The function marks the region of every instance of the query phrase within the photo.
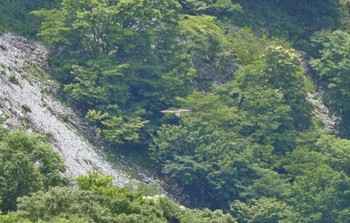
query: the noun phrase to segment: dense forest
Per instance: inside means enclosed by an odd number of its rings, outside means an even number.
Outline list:
[[[49,148],[41,135],[30,136],[23,131],[1,129],[0,137],[0,198],[1,222],[254,222],[258,223],[289,222],[350,222],[350,2],[346,0],[293,1],[265,0],[257,1],[235,0],[66,0],[59,1],[41,0],[29,1],[13,0],[4,2],[0,7],[0,33],[11,32],[44,42],[50,50],[50,76],[61,83],[61,99],[72,106],[93,125],[96,136],[102,138],[109,153],[120,152],[133,156],[142,156],[152,168],[180,187],[190,209],[182,207],[165,197],[113,186],[111,177],[92,174],[78,178],[74,184],[62,174],[65,168],[60,157]],[[329,126],[317,112],[318,104],[324,104],[330,111],[329,116],[336,117],[334,125]]]

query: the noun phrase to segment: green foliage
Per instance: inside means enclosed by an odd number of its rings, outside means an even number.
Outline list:
[[[126,117],[122,117],[114,115],[114,117],[106,112],[104,113],[100,112],[96,112],[96,110],[88,110],[87,117],[91,122],[95,124],[95,128],[96,132],[102,132],[104,137],[109,143],[116,144],[121,144],[126,141],[136,141],[140,138],[138,133],[142,127],[143,127],[150,121],[144,120],[137,115]],[[145,112],[139,111],[135,114],[141,114]]]
[[[313,1],[309,0],[305,1],[289,1],[267,0],[259,1],[259,3],[243,0],[237,0],[236,2],[240,4],[244,12],[244,14],[237,18],[236,22],[244,26],[252,27],[258,33],[266,34],[270,36],[276,36],[288,39],[298,46],[307,47],[308,43],[308,38],[314,34],[317,31],[324,29],[332,29],[347,28],[349,19],[348,11],[349,1],[329,0]]]
[[[319,76],[322,86],[327,90],[323,100],[332,108],[335,113],[341,117],[341,121],[338,127],[342,136],[346,137],[350,137],[349,122],[349,116],[350,112],[349,101],[349,97],[350,93],[349,88],[350,81],[348,73],[350,69],[349,65],[350,35],[346,32],[338,30],[333,32],[321,32],[314,35],[312,40],[314,44],[313,58],[310,60],[310,64]]]
[[[337,138],[333,136],[318,134],[314,132],[309,132],[299,139],[298,147],[286,156],[283,168],[287,174],[280,174],[274,173],[270,170],[258,169],[261,178],[255,180],[253,184],[241,195],[245,196],[239,200],[234,201],[230,206],[232,215],[236,217],[239,222],[346,222],[348,217],[349,209],[349,176],[334,163],[335,158],[340,164],[340,166],[344,165],[344,157],[335,155],[338,154],[340,144],[345,150],[348,141]]]
[[[192,93],[192,94],[185,98],[177,98],[179,103],[182,106],[186,108],[191,108],[191,114],[198,118],[215,126],[219,125],[222,128],[229,127],[237,118],[237,108],[230,106],[230,102],[233,101],[229,99],[226,101],[222,100],[219,96],[213,93],[204,94],[197,91]]]
[[[76,215],[72,215],[67,218],[69,219],[59,217],[55,217],[48,221],[44,220],[34,221],[34,222],[27,218],[24,218],[20,217],[15,213],[12,212],[6,215],[0,215],[0,221],[3,223],[46,223],[85,223],[87,222],[86,219],[81,218]]]
[[[233,79],[233,73],[237,68],[237,64],[235,60],[235,52],[231,49],[231,44],[225,32],[224,28],[220,27],[219,23],[215,17],[207,15],[194,16],[184,14],[179,25],[181,32],[181,37],[186,44],[184,47],[188,48],[188,50],[192,57],[192,62],[196,68],[197,74],[193,81],[196,88],[205,91],[210,91],[213,84],[221,84]]]
[[[22,218],[17,216],[15,213],[11,212],[6,215],[0,215],[0,221],[4,223],[33,223],[28,219]]]
[[[41,8],[48,8],[57,6],[60,2],[60,0],[35,0],[29,1],[13,0],[10,1],[3,1],[0,7],[0,20],[2,21],[0,27],[0,34],[7,32],[14,32],[23,35],[30,36],[34,36],[36,33],[39,25],[39,21],[29,14],[33,10]]]
[[[258,200],[253,199],[249,205],[240,201],[236,201],[231,204],[231,208],[234,212],[233,215],[238,216],[237,220],[240,222],[263,223],[270,223],[289,222],[284,220],[290,219],[293,215],[293,210],[286,203],[279,201],[274,198],[269,198],[263,197]]]
[[[227,0],[210,1],[206,0],[195,1],[193,0],[182,0],[178,2],[182,5],[184,14],[197,15],[202,15],[204,14],[217,17],[221,20],[233,22],[242,12],[242,9],[240,5]]]
[[[236,222],[230,215],[226,214],[224,214],[221,210],[211,211],[209,209],[205,209],[203,210],[195,210],[191,211],[189,210],[185,212],[181,222],[188,223],[236,223]]]
[[[17,198],[40,190],[48,189],[50,186],[61,185],[65,184],[66,180],[62,176],[65,170],[64,163],[57,153],[52,150],[44,141],[43,137],[39,135],[30,136],[26,133],[22,131],[11,131],[2,136],[0,143],[0,182],[1,186],[0,195],[2,202],[0,205],[2,211],[15,210]]]
[[[101,176],[95,173],[91,173],[86,176],[82,176],[78,180],[79,189],[75,189],[66,187],[55,187],[46,192],[38,192],[29,197],[19,198],[17,212],[4,215],[0,215],[0,219],[3,222],[13,223],[17,222],[24,223],[38,222],[42,223],[51,222],[71,222],[78,223],[85,222],[98,223],[153,222],[158,223],[195,222],[202,223],[206,222],[219,223],[235,223],[234,219],[221,211],[212,212],[208,210],[193,210],[182,207],[164,196],[143,196],[137,192],[128,192],[112,185],[112,177],[106,176]]]
[[[18,200],[18,209],[17,214],[22,217],[28,218],[32,221],[35,222],[39,220],[50,221],[51,219],[56,217],[70,219],[70,216],[77,214],[85,220],[85,222],[108,222],[108,216],[109,210],[101,205],[100,203],[103,199],[89,191],[80,191],[70,188],[64,188],[55,187],[46,192],[38,192],[30,197],[24,197]]]
[[[297,212],[300,216],[297,217],[303,222],[341,222],[349,217],[350,205],[349,201],[350,191],[350,178],[343,173],[337,172],[325,165],[311,169],[306,170],[304,175],[296,177],[295,183],[293,186],[293,195],[291,199]]]
[[[338,128],[341,136],[348,137],[349,115],[349,35],[346,31],[323,31],[313,35],[311,48],[307,39],[317,31],[349,27],[349,2],[333,0],[309,1],[289,1],[263,0],[258,2],[241,0],[234,1],[150,0],[107,1],[103,0],[64,0],[58,9],[41,9],[33,13],[43,21],[38,36],[50,45],[52,55],[50,61],[54,76],[62,82],[66,98],[80,110],[94,126],[97,135],[103,136],[110,146],[123,143],[131,147],[149,144],[149,133],[153,135],[149,151],[153,160],[158,163],[162,172],[178,182],[184,193],[192,195],[192,205],[228,209],[239,222],[348,222],[349,214],[350,158],[348,154],[350,141],[322,133],[313,124],[313,108],[307,99],[308,91],[314,90],[311,81],[305,76],[299,53],[290,46],[301,46],[311,58],[310,63],[325,93],[324,101],[342,119]],[[91,173],[78,179],[79,189],[55,188],[19,199],[18,212],[1,216],[0,221],[17,222],[235,222],[233,218],[218,211],[184,209],[162,196],[143,197],[141,193],[114,187],[111,178]],[[33,156],[17,149],[14,158],[0,160],[0,167],[5,169],[0,175],[2,205],[9,204],[4,210],[15,209],[15,198],[56,184],[36,166],[40,161],[32,161]],[[16,180],[8,162],[15,163],[19,161],[24,186],[13,196],[13,187],[8,186],[6,179]],[[55,2],[18,3],[19,12],[24,14],[43,5],[51,7]],[[167,108],[185,108],[189,110],[178,115],[167,114],[162,118],[161,111]],[[3,144],[8,136],[4,135],[0,148],[13,148]],[[292,43],[271,37],[288,38]],[[16,4],[7,2],[6,7]]]
[[[247,46],[249,50],[261,55],[253,57],[240,50],[237,59],[249,63],[237,72],[234,80],[215,88],[213,93],[204,94],[199,92],[195,92],[185,98],[177,98],[181,107],[187,108],[192,111],[181,115],[179,123],[174,125],[162,125],[153,139],[153,143],[150,148],[152,158],[160,164],[164,173],[179,181],[187,192],[201,194],[201,199],[195,202],[211,204],[213,208],[227,208],[228,204],[236,199],[251,199],[258,196],[267,196],[285,198],[291,194],[287,176],[281,176],[274,171],[283,171],[283,164],[284,156],[295,149],[300,132],[308,130],[311,126],[312,108],[306,98],[307,94],[306,84],[307,80],[302,70],[299,57],[295,51],[289,48],[287,44],[277,45],[282,42],[277,40],[268,43],[265,37],[258,41],[251,39],[243,40],[243,35],[252,37],[248,30],[242,30],[237,36],[239,42],[234,47],[249,45],[254,42],[255,46]]]
[[[183,184],[185,191],[192,193],[200,194],[201,200],[194,200],[194,202],[211,204],[213,208],[221,207],[225,207],[228,201],[238,197],[239,194],[252,178],[253,180],[256,176],[255,172],[250,165],[255,162],[254,152],[250,146],[253,144],[248,141],[244,141],[237,135],[229,132],[225,133],[224,130],[220,130],[215,126],[203,120],[190,117],[181,119],[180,126],[165,125],[160,128],[157,136],[154,140],[150,149],[153,159],[161,163],[163,172],[169,175]],[[243,175],[248,178],[242,178]]]
[[[152,125],[158,122],[159,111],[165,107],[172,105],[176,96],[183,96],[191,91],[190,82],[195,72],[190,61],[190,57],[177,39],[180,5],[174,0],[165,0],[160,2],[146,1],[124,1],[120,2],[110,1],[75,1],[65,0],[60,9],[37,11],[33,13],[44,20],[39,35],[45,41],[53,45],[58,50],[53,52],[56,58],[68,58],[72,60],[57,65],[64,68],[58,73],[64,77],[63,81],[67,83],[65,90],[73,102],[85,112],[91,110],[88,115],[96,124],[107,141],[113,144],[119,144],[128,141],[137,141],[140,137],[138,132],[142,129],[153,129]],[[144,130],[144,136],[148,130]]]
[[[258,61],[253,61],[251,65],[247,65],[237,72],[235,81],[218,88],[218,92],[222,97],[235,99],[234,105],[239,109],[239,113],[240,133],[246,136],[252,136],[261,144],[270,144],[274,146],[276,152],[283,153],[291,149],[296,145],[294,143],[296,131],[303,131],[311,127],[312,107],[306,98],[307,94],[306,84],[307,80],[302,70],[300,63],[300,59],[295,51],[284,46],[272,44],[263,51]]]
[[[350,158],[348,152],[350,145],[350,141],[345,139],[340,139],[334,136],[328,135],[322,135],[316,144],[319,149],[319,152],[324,155],[325,158],[320,161],[325,161],[328,165],[337,171],[346,173],[349,177],[350,175]]]
[[[273,45],[267,49],[267,51],[262,55],[267,66],[263,68],[264,75],[262,74],[263,78],[261,81],[274,89],[283,93],[285,103],[291,106],[294,128],[298,130],[305,130],[311,126],[311,118],[312,108],[310,104],[307,100],[307,90],[306,85],[307,79],[301,66],[300,58],[295,50],[278,45]]]
[[[19,85],[19,83],[17,77],[15,75],[11,75],[9,78],[9,81],[14,84]]]
[[[237,57],[238,62],[243,65],[248,65],[254,62],[255,61],[259,60],[259,57],[264,50],[264,49],[268,47],[270,43],[268,39],[265,36],[261,37],[255,36],[251,29],[246,28],[242,28],[235,32],[233,34],[234,41],[232,41],[232,47]]]
[[[23,110],[27,112],[31,112],[31,109],[29,105],[27,104],[23,104],[25,105],[22,105]]]

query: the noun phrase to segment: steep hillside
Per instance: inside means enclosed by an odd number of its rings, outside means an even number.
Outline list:
[[[11,34],[6,34],[0,38],[0,111],[1,117],[5,119],[4,125],[16,128],[26,128],[30,131],[40,132],[48,135],[52,144],[53,148],[63,156],[68,167],[68,175],[74,178],[94,169],[103,174],[111,175],[115,177],[115,183],[121,186],[131,181],[129,174],[126,173],[121,166],[114,166],[105,160],[99,150],[89,143],[83,132],[78,128],[84,125],[75,114],[71,110],[60,103],[50,92],[57,88],[57,84],[52,81],[43,81],[46,66],[47,52],[43,46],[29,41],[24,38],[15,36]]]
[[[93,169],[116,177],[115,184],[122,185],[126,182],[137,182],[128,175],[141,175],[149,182],[154,181],[141,171],[129,171],[135,167],[123,161],[122,155],[148,165],[178,186],[178,194],[188,198],[187,207],[217,209],[230,214],[232,218],[217,222],[258,222],[348,222],[350,210],[350,37],[349,30],[350,0],[296,1],[262,0],[258,2],[242,0],[197,0],[130,0],[125,1],[105,0],[37,0],[27,4],[17,0],[3,5],[4,12],[0,30],[13,31],[32,39],[38,39],[50,49],[49,54],[44,48],[25,39],[8,34],[0,39],[1,111],[3,125],[45,133],[57,152],[62,154],[69,168],[69,176],[75,177]],[[27,144],[15,144],[19,136],[0,128],[0,205],[7,203],[5,196],[12,198],[13,204],[8,208],[0,208],[3,213],[19,210],[13,215],[29,218],[31,222],[52,221],[56,216],[45,217],[52,206],[42,205],[54,200],[58,205],[64,197],[63,208],[55,213],[65,221],[86,222],[161,222],[195,222],[182,208],[153,197],[149,198],[112,185],[110,177],[93,174],[77,178],[77,190],[67,187],[56,189],[40,185],[23,193],[13,193],[12,186],[20,176],[34,176],[42,167],[36,156],[26,152]],[[100,139],[110,156],[121,162],[114,167],[103,159],[103,153],[88,142],[95,144],[93,137]],[[20,175],[12,162],[26,158],[32,169],[25,168]],[[24,142],[33,140],[22,131],[18,131]],[[83,201],[92,209],[80,209],[79,201]],[[21,28],[31,21],[27,31]],[[39,177],[26,177],[32,182]],[[156,206],[148,205],[147,198]],[[19,24],[7,23],[11,19]],[[39,139],[32,147],[41,144]],[[66,103],[74,110],[66,109]],[[39,212],[30,213],[31,208]],[[1,190],[3,184],[8,190]],[[0,217],[10,217],[11,213]],[[54,95],[61,97],[59,102]]]

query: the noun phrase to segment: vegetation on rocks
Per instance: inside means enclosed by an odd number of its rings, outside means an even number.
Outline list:
[[[58,2],[34,1],[30,4],[16,3],[20,13],[36,22],[25,31],[27,35],[40,39],[50,47],[50,73],[62,86],[64,99],[88,119],[98,136],[104,139],[110,151],[147,154],[159,172],[178,184],[182,193],[189,197],[187,205],[197,208],[221,209],[223,211],[195,210],[180,207],[165,197],[151,197],[112,186],[110,177],[92,174],[78,179],[79,188],[58,187],[43,175],[37,185],[28,184],[26,190],[13,194],[10,189],[0,191],[2,200],[11,198],[11,206],[3,207],[3,211],[16,210],[0,217],[6,222],[211,222],[348,222],[350,210],[350,155],[349,104],[350,88],[348,75],[350,38],[349,34],[350,2],[345,0],[293,1],[264,0],[257,2],[252,1],[162,0],[158,1],[144,0],[63,0]],[[315,115],[315,109],[308,99],[308,94],[322,90],[322,101],[338,119],[333,132],[324,132],[322,122]],[[32,168],[28,176],[43,174],[37,167],[28,165]],[[3,30],[17,30],[17,25],[9,26],[3,25]],[[0,142],[7,148],[8,133]],[[15,6],[7,2],[8,9]],[[8,19],[10,14],[2,14]]]

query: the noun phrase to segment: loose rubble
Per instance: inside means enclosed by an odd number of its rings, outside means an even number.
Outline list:
[[[48,135],[51,140],[53,148],[63,156],[68,169],[67,175],[74,178],[93,170],[104,174],[113,175],[115,179],[114,183],[120,187],[130,182],[136,182],[124,171],[122,167],[114,166],[107,162],[94,146],[90,144],[76,125],[79,119],[72,111],[64,106],[54,97],[47,93],[50,89],[56,87],[53,81],[44,82],[30,73],[39,68],[44,70],[47,66],[46,59],[48,54],[45,48],[24,38],[15,36],[11,34],[6,34],[0,38],[0,116],[4,121],[4,126],[19,128],[25,128],[33,132],[40,132]]]

